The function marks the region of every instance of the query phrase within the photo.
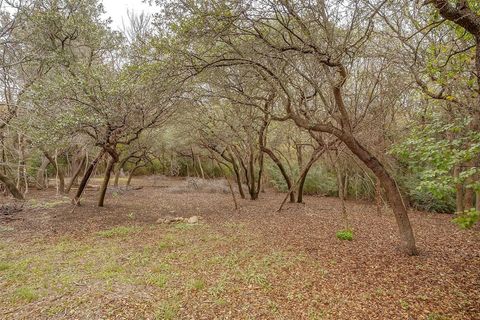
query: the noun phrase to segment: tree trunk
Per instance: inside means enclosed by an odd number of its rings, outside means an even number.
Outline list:
[[[89,165],[85,171],[84,175],[81,181],[78,189],[75,196],[72,200],[72,203],[78,205],[80,204],[80,199],[92,173],[97,164],[105,153],[105,150],[102,149],[97,156]]]
[[[464,206],[463,199],[464,201],[463,184],[459,181],[457,181],[455,185],[456,193],[456,213],[462,213],[464,210]],[[460,166],[455,166],[454,169],[453,176],[455,180],[459,179],[460,171],[461,171]]]
[[[46,188],[45,177],[45,171],[49,163],[49,161],[47,158],[43,157],[42,158],[42,162],[37,172],[36,178],[38,190],[39,189],[41,190]]]
[[[46,152],[44,152],[45,157],[47,158],[54,168],[57,174],[59,184],[58,185],[58,190],[60,194],[64,194],[65,192],[65,182],[64,175],[63,171],[57,163],[57,161],[53,158]]]
[[[86,160],[86,155],[84,155],[81,160],[81,161],[78,165],[68,185],[65,190],[65,193],[69,193],[72,187],[75,183],[75,182],[78,178],[78,176],[79,176],[84,164],[85,164]]]
[[[7,176],[0,172],[0,181],[6,186],[7,190],[11,193],[14,198],[20,200],[24,200],[24,196],[23,195],[18,189],[13,181]]]
[[[378,178],[383,186],[388,200],[392,208],[399,230],[401,239],[406,252],[411,255],[416,255],[418,252],[415,243],[415,239],[408,215],[400,193],[394,180],[379,160],[368,151],[351,135],[344,132],[340,135],[338,131],[334,133],[344,143]]]
[[[126,185],[127,187],[130,186],[131,181],[134,173],[137,169],[143,166],[144,165],[136,165],[130,172],[128,177]]]
[[[273,151],[265,147],[261,147],[261,151],[265,152],[272,160],[277,166],[279,169],[287,185],[287,191],[291,189],[292,185],[292,184],[291,180],[286,171],[283,165],[276,155],[273,152]],[[294,192],[290,192],[290,202],[293,203],[295,202],[295,196]]]
[[[238,190],[242,199],[245,199],[245,195],[242,184],[241,175],[239,168],[232,153],[229,151],[228,150],[231,161],[235,175],[238,188]],[[227,159],[226,159],[227,161],[229,160]]]
[[[98,205],[99,207],[103,207],[106,193],[111,175],[111,173],[115,163],[115,160],[112,156],[108,162],[101,187],[99,196],[98,201]]]
[[[319,158],[323,153],[323,152],[324,151],[320,152],[318,150],[314,150],[314,152],[311,157],[309,161],[302,170],[299,179],[299,184],[297,194],[297,203],[303,203],[303,201],[304,185],[309,171],[313,165]]]
[[[119,183],[119,178],[121,173],[124,166],[131,157],[132,155],[131,153],[130,155],[126,157],[120,161],[117,167],[117,169],[115,173],[114,186],[117,187],[118,187]]]

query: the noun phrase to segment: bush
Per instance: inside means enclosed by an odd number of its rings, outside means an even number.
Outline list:
[[[421,187],[421,180],[416,176],[412,174],[408,175],[399,176],[397,180],[402,191],[407,197],[411,206],[417,210],[440,213],[450,213],[455,212],[455,195],[454,190],[438,192],[434,195],[429,191]]]
[[[474,226],[478,221],[480,216],[480,212],[472,208],[472,209],[464,211],[463,213],[459,214],[456,218],[452,219],[453,222],[463,229],[468,229]]]
[[[304,194],[319,194],[329,196],[333,196],[337,195],[336,179],[334,174],[319,166],[313,166],[310,170],[305,181],[304,188]],[[287,192],[288,190],[285,180],[277,166],[273,163],[269,162],[266,166],[266,170],[271,184],[278,192]],[[296,178],[298,174],[298,167],[293,168],[295,176]]]
[[[341,240],[353,241],[353,231],[350,229],[343,229],[345,230],[341,230],[336,233],[336,237]]]

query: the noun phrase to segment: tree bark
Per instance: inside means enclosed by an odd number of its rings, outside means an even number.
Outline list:
[[[418,252],[415,243],[415,239],[408,215],[400,193],[394,180],[379,160],[366,149],[352,136],[346,133],[340,134],[336,132],[337,137],[344,142],[347,147],[377,176],[384,188],[388,200],[393,210],[396,221],[399,228],[400,235],[405,251],[411,255],[416,255]]]
[[[86,155],[84,155],[81,160],[81,161],[78,165],[68,185],[65,190],[65,193],[69,193],[72,187],[75,183],[75,182],[78,178],[83,167],[86,161]]]
[[[103,207],[106,193],[111,175],[112,170],[115,163],[115,158],[111,157],[107,165],[106,170],[104,174],[104,178],[102,183],[98,200],[98,205],[99,207]]]
[[[14,198],[20,200],[24,200],[24,196],[23,195],[16,186],[14,182],[7,176],[0,172],[0,181],[6,186],[7,190],[11,193]]]
[[[463,184],[459,181],[457,181],[455,185],[456,193],[456,212],[461,214],[464,210],[464,204],[463,199],[464,201]],[[453,175],[454,179],[458,179],[461,171],[460,166],[455,166],[454,169]]]
[[[49,162],[48,158],[42,157],[42,162],[37,172],[36,178],[38,190],[39,189],[41,190],[46,188],[45,179],[45,171],[48,166]]]
[[[64,175],[63,171],[57,163],[54,158],[51,157],[47,152],[43,152],[46,158],[47,158],[54,168],[57,174],[59,183],[58,188],[59,193],[64,194],[65,192],[65,182]]]
[[[72,203],[78,205],[80,204],[80,199],[92,173],[97,164],[105,153],[105,150],[102,149],[97,156],[89,165],[85,171],[84,175],[81,181],[78,189],[75,196],[72,200]]]
[[[279,169],[287,185],[287,191],[291,189],[292,185],[291,179],[290,178],[283,165],[276,155],[273,152],[273,151],[267,148],[262,146],[261,151],[265,152],[272,160],[277,166]],[[295,202],[295,195],[292,191],[290,194],[290,202],[293,203]]]

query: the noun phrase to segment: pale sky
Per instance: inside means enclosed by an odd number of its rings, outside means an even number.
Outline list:
[[[141,0],[102,0],[106,13],[106,17],[110,17],[112,20],[112,28],[118,30],[122,30],[122,18],[127,26],[128,24],[127,10],[133,11],[139,15],[142,11],[149,14],[153,14],[159,9],[154,6],[151,6]]]

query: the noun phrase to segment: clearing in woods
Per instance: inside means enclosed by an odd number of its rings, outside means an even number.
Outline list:
[[[0,215],[0,318],[5,319],[426,319],[480,319],[480,234],[478,228],[464,232],[450,222],[450,215],[410,212],[421,255],[408,258],[398,247],[397,230],[393,216],[387,209],[379,216],[373,204],[348,200],[347,205],[355,237],[353,241],[339,241],[334,234],[342,227],[340,201],[336,198],[306,197],[304,205],[288,204],[282,212],[275,212],[284,195],[271,192],[262,195],[259,201],[239,200],[240,210],[235,212],[230,194],[209,191],[181,192],[182,180],[163,178],[144,178],[135,182],[145,187],[137,190],[109,192],[106,208],[95,207],[96,193],[91,190],[86,193],[82,205],[73,211],[68,198],[56,196],[54,191],[35,191],[20,212]],[[194,215],[202,217],[197,225],[182,222],[167,224],[156,221],[169,216],[189,218]]]

